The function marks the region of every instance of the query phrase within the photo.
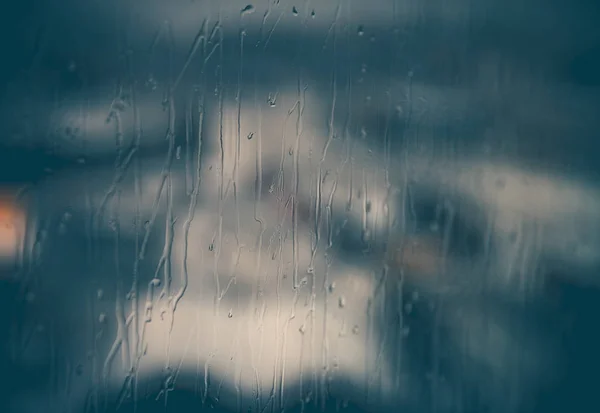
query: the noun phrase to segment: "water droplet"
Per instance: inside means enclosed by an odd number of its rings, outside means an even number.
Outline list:
[[[159,287],[161,284],[161,280],[158,278],[153,278],[151,281],[151,285],[154,287]]]
[[[314,272],[314,268],[311,266],[309,266],[306,271],[307,271],[308,274],[313,274]]]
[[[358,26],[357,32],[358,36],[363,36],[364,34],[364,26],[360,25],[361,26]]]
[[[359,333],[359,329],[358,325],[354,325],[353,330],[352,328],[352,333],[356,335]]]
[[[361,73],[366,73],[367,71],[367,66],[364,62],[361,66]]]
[[[294,16],[297,16],[298,15],[298,11],[296,7],[294,6],[293,5],[292,12]]]
[[[276,107],[276,103],[277,97],[276,93],[274,96],[273,94],[269,93],[267,100],[267,104],[268,103],[270,107]]]
[[[338,304],[339,308],[343,309],[345,307],[346,303],[345,298],[344,296],[340,296],[338,300]]]
[[[294,151],[292,147],[290,147],[288,151],[288,153],[291,157],[293,155]]]
[[[176,153],[176,159],[179,160],[181,159],[181,146],[177,146]]]
[[[329,292],[329,293],[333,293],[335,289],[336,284],[334,283],[336,282],[332,282],[329,286],[328,288]]]
[[[106,315],[104,313],[100,313],[98,317],[98,322],[102,324],[105,323],[106,319]]]
[[[372,209],[372,205],[371,201],[367,201],[365,207],[365,211],[368,215],[370,213]]]
[[[252,132],[251,132],[247,135],[247,139],[250,140],[254,137],[254,133]]]
[[[233,318],[233,312],[231,308],[228,313],[228,318],[231,318],[229,319]]]
[[[371,232],[369,229],[365,229],[362,231],[361,238],[363,243],[368,243],[371,239]]]
[[[307,331],[306,330],[304,323],[303,325],[301,325],[298,331],[302,334],[303,334]]]
[[[209,246],[209,251],[211,251],[211,253],[214,249],[214,245],[212,242]]]
[[[150,221],[146,220],[144,223],[144,228],[147,232],[149,230],[150,226]]]
[[[152,90],[156,90],[158,85],[157,81],[156,80],[153,76],[154,75],[149,75],[147,80],[146,81],[146,87]]]
[[[98,300],[102,300],[104,296],[104,291],[102,289],[98,289],[97,292],[97,298]]]
[[[243,16],[251,14],[255,11],[255,7],[252,4],[248,4],[248,5],[241,9],[240,15]]]

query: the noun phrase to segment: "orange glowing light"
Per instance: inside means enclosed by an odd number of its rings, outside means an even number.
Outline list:
[[[16,256],[19,250],[25,227],[25,214],[23,210],[16,201],[13,196],[8,196],[3,193],[0,197],[0,260],[5,261],[12,261]]]

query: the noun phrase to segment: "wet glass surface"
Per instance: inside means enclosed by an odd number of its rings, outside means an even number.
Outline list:
[[[30,0],[7,7],[0,92],[0,411],[9,413],[146,411],[285,412],[510,412],[595,411],[600,338],[596,321],[600,305],[600,169],[597,165],[600,62],[599,6],[592,1],[398,0],[351,1],[217,0]]]

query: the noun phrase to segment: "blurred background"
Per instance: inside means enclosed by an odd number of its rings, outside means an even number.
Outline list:
[[[26,0],[4,3],[0,76],[0,412],[194,411],[511,412],[596,411],[600,360],[597,315],[600,310],[600,168],[597,164],[600,99],[600,4],[592,0],[255,0]]]

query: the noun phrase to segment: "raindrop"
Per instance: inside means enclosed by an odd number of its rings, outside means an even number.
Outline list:
[[[252,4],[248,4],[248,5],[241,9],[240,15],[243,16],[251,14],[255,11],[255,7]]]
[[[161,284],[161,280],[158,278],[153,278],[151,281],[151,285],[154,287],[159,287]]]
[[[304,324],[302,325],[301,325],[298,331],[302,334],[304,334],[306,332],[306,328]]]
[[[177,146],[176,153],[176,159],[179,160],[181,159],[181,146]]]
[[[268,103],[270,107],[276,107],[276,104],[277,94],[272,95],[274,94],[269,93],[267,100],[267,104]]]
[[[356,335],[359,333],[359,329],[358,325],[354,325],[353,330],[352,328],[352,333]]]
[[[124,112],[127,106],[127,104],[123,99],[119,98],[118,98],[114,100],[112,104],[112,110],[118,112]]]
[[[363,243],[366,243],[370,241],[371,237],[371,233],[369,229],[365,229],[362,231],[361,238]]]
[[[102,300],[104,296],[104,291],[102,289],[98,289],[97,292],[97,298],[98,300]]]
[[[154,75],[149,75],[149,76],[146,82],[146,87],[154,91],[155,90],[157,89],[158,84],[156,80],[153,76]]]
[[[339,308],[343,309],[345,307],[346,303],[345,297],[344,296],[340,296],[338,300],[338,304]]]
[[[361,66],[361,73],[366,73],[367,71],[367,66],[364,62]]]
[[[209,251],[211,251],[211,253],[214,249],[214,245],[212,242],[209,246]]]
[[[316,12],[315,14],[314,8],[311,12],[311,18],[313,18],[313,20],[316,16]]]
[[[292,147],[290,147],[288,151],[288,153],[291,157],[293,155],[294,151]]]
[[[144,228],[147,232],[148,231],[150,227],[150,223],[147,219],[144,223]]]
[[[298,11],[296,7],[294,6],[293,5],[292,12],[294,16],[297,16],[298,15]]]
[[[372,204],[371,201],[367,201],[365,207],[365,211],[367,214],[371,212],[372,208]]]
[[[252,132],[251,132],[247,135],[247,139],[250,140],[254,137],[254,133]]]
[[[360,26],[358,26],[357,32],[358,36],[363,36],[364,34],[364,28],[361,24]]]
[[[100,313],[102,314],[99,314],[98,318],[98,322],[102,324],[105,323],[106,319],[106,315],[104,313]]]
[[[228,313],[228,318],[231,318],[229,319],[233,318],[233,311],[231,308]]]
[[[329,292],[329,293],[333,293],[335,289],[335,282],[332,282],[329,286],[328,288]]]
[[[306,271],[307,271],[308,274],[313,274],[314,272],[314,268],[311,266],[309,266]]]

